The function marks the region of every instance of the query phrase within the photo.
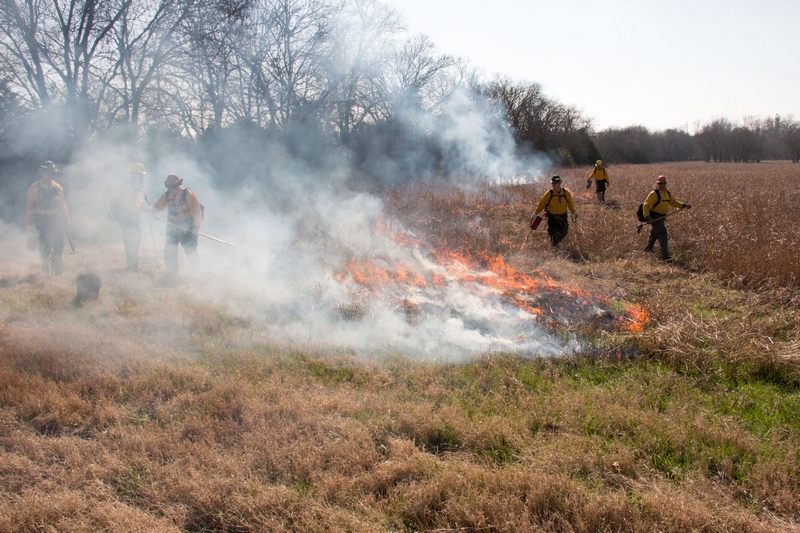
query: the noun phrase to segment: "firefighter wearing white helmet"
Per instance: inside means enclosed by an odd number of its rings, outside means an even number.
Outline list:
[[[142,192],[144,176],[146,175],[145,166],[138,162],[132,165],[128,172],[128,178],[120,185],[115,200],[112,204],[111,218],[119,223],[121,229],[126,258],[126,269],[131,272],[139,272],[138,257],[142,234],[139,215],[148,209],[146,197]]]
[[[63,257],[64,233],[69,223],[69,219],[63,189],[54,179],[58,171],[53,161],[43,161],[38,170],[39,179],[29,187],[27,196],[25,221],[26,225],[26,230],[32,237],[35,231],[38,237],[38,245],[43,273],[59,276],[63,273]],[[32,247],[36,247],[36,240],[31,240]]]
[[[538,204],[532,220],[545,211],[548,223],[548,234],[550,238],[552,246],[557,246],[567,235],[569,226],[568,213],[568,209],[572,214],[572,221],[577,220],[577,215],[571,192],[562,186],[562,179],[559,175],[555,175],[551,179],[552,188],[545,193]]]
[[[175,174],[169,174],[163,184],[168,190],[151,206],[151,212],[156,213],[168,207],[168,222],[166,231],[165,254],[165,263],[168,274],[174,276],[177,272],[178,244],[181,244],[191,269],[196,272],[200,264],[197,252],[199,230],[203,220],[203,210],[194,192],[181,186],[184,179]]]
[[[595,167],[589,176],[587,182],[587,189],[591,187],[592,179],[595,179],[596,185],[596,194],[599,201],[605,204],[605,191],[609,184],[609,178],[607,169],[604,166],[602,160],[597,160]]]
[[[673,260],[668,249],[668,234],[665,222],[665,218],[669,213],[670,206],[682,209],[692,208],[690,204],[677,201],[670,191],[667,188],[667,180],[664,175],[660,175],[656,181],[656,189],[650,192],[642,206],[642,212],[647,222],[651,224],[651,230],[646,250],[648,252],[652,252],[655,242],[658,241],[661,249],[661,258],[666,261]]]

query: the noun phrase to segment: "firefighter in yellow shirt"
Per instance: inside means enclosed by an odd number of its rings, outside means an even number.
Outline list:
[[[608,170],[603,165],[602,160],[597,160],[596,165],[591,174],[589,175],[586,189],[590,188],[592,179],[595,179],[596,185],[596,194],[599,201],[605,204],[605,191],[609,184]]]
[[[146,199],[142,192],[143,183],[146,172],[143,163],[135,163],[129,170],[129,178],[123,182],[119,188],[112,213],[113,218],[120,224],[126,256],[126,269],[131,272],[138,272],[138,255],[142,236],[139,214],[148,209]]]
[[[543,211],[546,212],[548,227],[548,234],[550,238],[552,246],[556,246],[567,236],[569,224],[568,209],[572,214],[572,221],[577,220],[577,215],[571,192],[567,189],[562,187],[562,178],[556,175],[551,178],[552,188],[545,193],[538,204],[535,212],[533,218],[540,215]]]
[[[199,267],[199,258],[197,252],[199,230],[203,220],[202,208],[195,194],[187,188],[181,187],[184,179],[175,174],[171,174],[165,179],[164,186],[168,189],[152,206],[149,211],[156,213],[168,207],[168,222],[166,230],[165,255],[165,263],[168,274],[173,275],[177,274],[178,266],[177,262],[178,252],[178,243],[182,245],[191,270],[196,272]]]
[[[63,273],[63,259],[64,233],[69,223],[69,218],[65,201],[63,187],[53,180],[58,171],[52,161],[45,161],[38,170],[40,179],[31,185],[28,190],[26,205],[26,232],[33,234],[34,228],[38,236],[38,245],[41,258],[43,273],[59,276]]]
[[[692,208],[690,204],[679,202],[675,198],[667,188],[667,179],[662,175],[657,178],[656,185],[656,189],[649,193],[642,207],[642,213],[647,222],[651,224],[651,230],[650,235],[646,249],[647,252],[652,252],[655,241],[658,240],[661,251],[661,258],[666,261],[670,261],[672,258],[668,249],[668,234],[665,223],[665,218],[669,213],[670,206],[682,209],[687,209]]]

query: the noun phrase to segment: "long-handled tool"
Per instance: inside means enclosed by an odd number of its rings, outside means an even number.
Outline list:
[[[70,247],[71,251],[72,254],[76,253],[76,251],[70,235],[66,228],[64,228],[64,233],[66,237]]]
[[[637,233],[640,233],[642,229],[645,225],[651,224],[658,221],[666,218],[675,214],[683,211],[685,209],[678,209],[660,217],[652,220],[651,222],[644,222],[638,225],[637,229]]]
[[[198,235],[235,248],[236,245],[215,237],[205,234],[201,232],[197,232]],[[158,217],[153,217],[154,219],[167,224],[168,225],[176,227],[188,232],[191,232],[192,230],[180,225],[162,219]]]
[[[148,218],[151,236],[151,240],[154,251],[154,255],[157,268],[157,270],[160,270],[160,263],[158,258],[158,254],[154,237],[154,233],[152,223],[152,219]]]

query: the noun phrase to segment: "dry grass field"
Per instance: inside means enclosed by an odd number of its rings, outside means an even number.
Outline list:
[[[385,215],[402,224],[406,238],[440,253],[460,253],[494,269],[499,260],[517,275],[546,276],[561,287],[577,287],[607,303],[608,322],[593,316],[545,323],[558,336],[581,339],[587,348],[577,355],[551,358],[479,353],[467,361],[435,364],[386,350],[364,355],[347,349],[269,339],[260,324],[233,315],[228,301],[200,302],[197,284],[163,285],[157,271],[134,276],[121,271],[123,257],[97,244],[90,252],[94,261],[108,262],[100,300],[78,308],[69,304],[76,291],[71,280],[31,275],[23,259],[7,253],[0,268],[0,531],[171,531],[175,532],[318,531],[784,532],[800,530],[800,298],[797,291],[800,240],[793,200],[800,191],[800,165],[767,162],[759,164],[681,164],[611,167],[606,207],[584,188],[589,169],[557,169],[575,195],[579,218],[558,250],[550,249],[543,226],[529,236],[528,219],[545,186],[515,183],[459,189],[418,185],[385,194]],[[634,213],[659,174],[667,175],[671,192],[694,207],[667,220],[675,264],[665,264],[643,251],[648,228],[637,234]],[[618,318],[631,308],[644,309],[639,328],[619,327]]]

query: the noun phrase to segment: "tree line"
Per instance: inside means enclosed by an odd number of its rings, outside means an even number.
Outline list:
[[[649,163],[673,161],[754,162],[770,159],[790,159],[794,162],[800,161],[800,123],[791,116],[784,118],[777,115],[773,118],[760,119],[747,117],[738,125],[723,117],[695,127],[695,134],[677,128],[652,132],[642,126],[632,126],[624,128],[610,128],[599,132],[593,137],[608,163]]]
[[[324,148],[343,147],[351,150],[353,162],[366,172],[377,173],[386,166],[376,161],[376,152],[393,159],[395,173],[410,175],[424,167],[445,172],[451,147],[442,131],[458,126],[446,113],[457,94],[490,119],[489,129],[506,125],[521,152],[543,151],[567,162],[586,163],[600,154],[590,137],[591,122],[575,110],[543,95],[539,84],[495,80],[485,83],[464,59],[439,53],[427,36],[407,34],[397,13],[375,0],[0,0],[0,157],[24,154],[64,159],[87,139],[114,134],[121,139],[153,139],[152,144],[187,143],[208,147],[229,137],[284,144],[287,151],[312,158]],[[25,132],[38,125],[38,141],[21,147]]]
[[[330,163],[323,154],[344,147],[357,177],[369,176],[373,183],[464,170],[453,161],[465,152],[453,138],[480,127],[485,137],[500,132],[512,137],[514,155],[545,154],[560,164],[590,164],[601,157],[613,163],[701,159],[717,161],[751,161],[771,157],[800,158],[800,129],[793,119],[752,120],[740,126],[721,119],[702,126],[694,135],[676,129],[652,133],[640,126],[594,132],[590,118],[544,94],[540,84],[496,78],[486,82],[465,60],[438,52],[428,37],[407,33],[398,14],[376,0],[0,0],[0,166],[19,158],[64,160],[91,139],[108,138],[143,143],[153,150],[174,147],[194,151],[218,169],[221,179],[251,167],[268,173],[264,145],[281,147],[281,153],[319,167]],[[483,139],[487,153],[506,150],[499,140]]]

